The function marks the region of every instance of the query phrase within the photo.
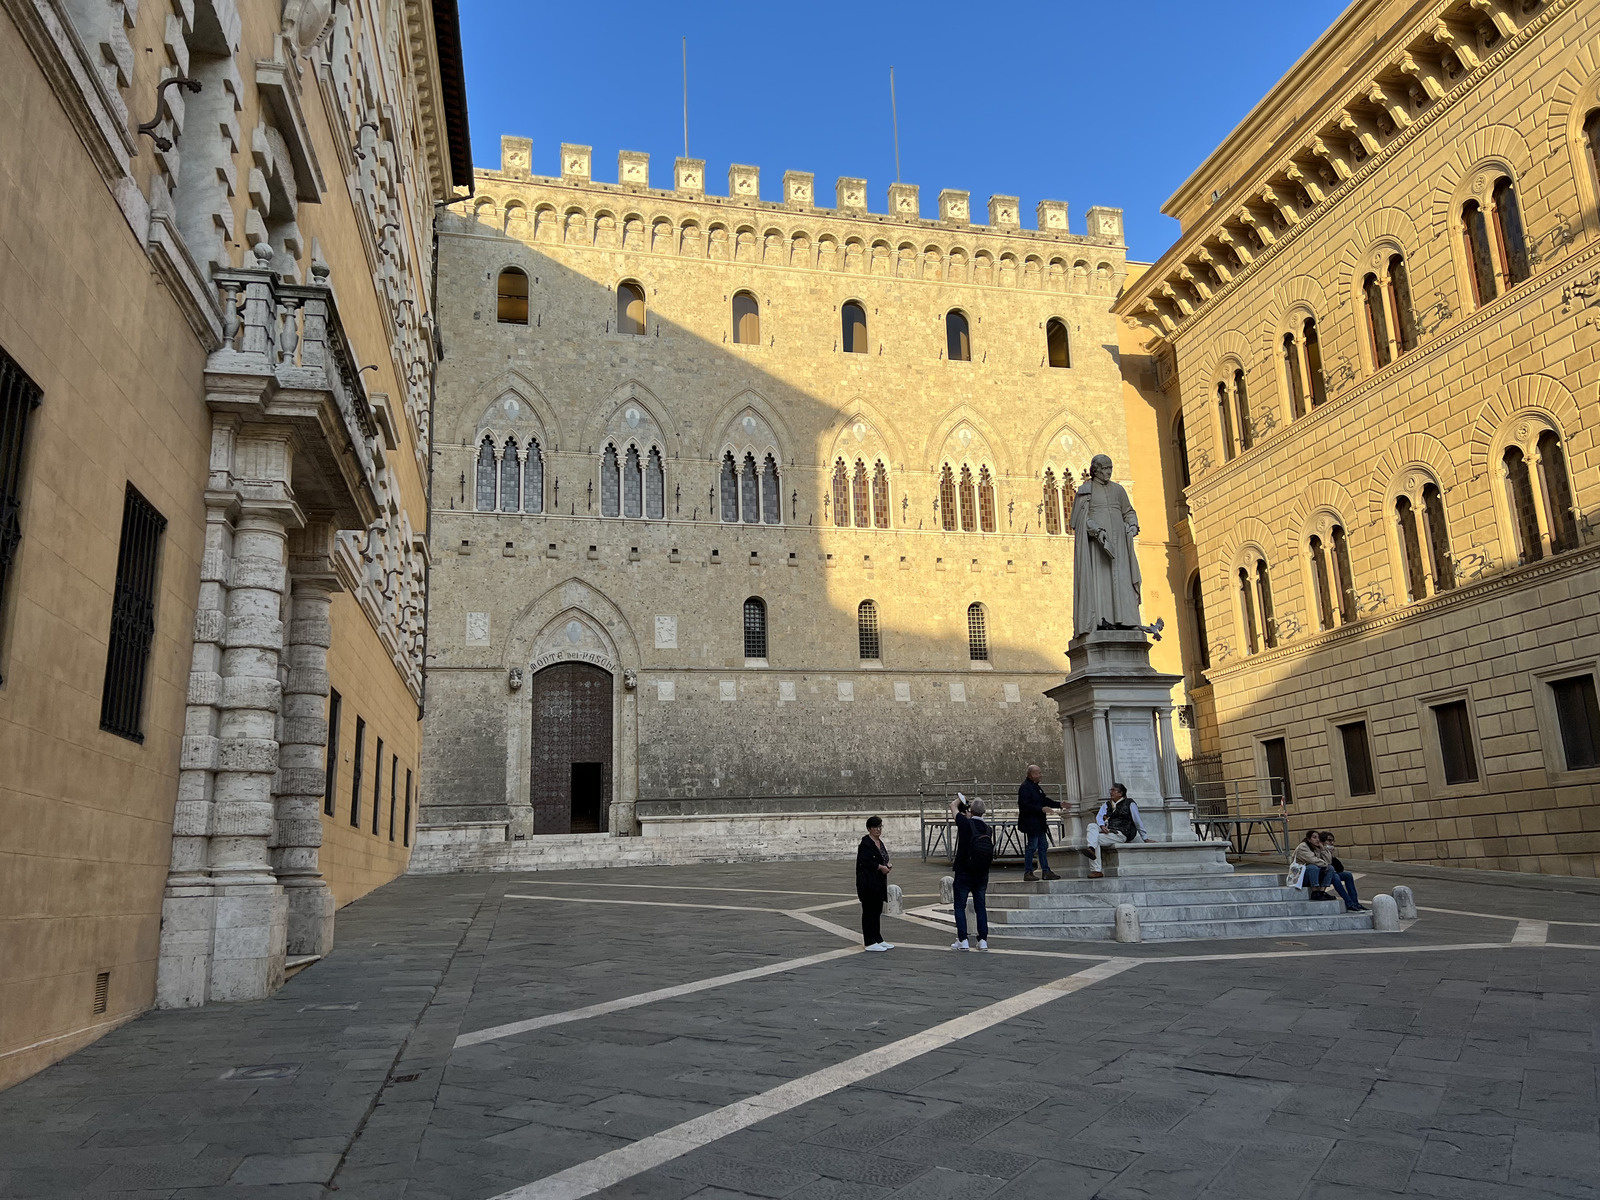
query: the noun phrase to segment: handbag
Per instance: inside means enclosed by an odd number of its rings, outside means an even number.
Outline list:
[[[1307,864],[1299,863],[1293,863],[1288,869],[1285,880],[1285,886],[1292,888],[1300,888],[1306,886],[1303,882]]]

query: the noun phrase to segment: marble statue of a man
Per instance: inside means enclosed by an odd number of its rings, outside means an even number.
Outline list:
[[[1126,491],[1111,479],[1113,464],[1109,457],[1097,454],[1090,464],[1090,478],[1077,489],[1070,519],[1074,537],[1074,637],[1106,627],[1131,629],[1140,627],[1141,575],[1135,552],[1135,538],[1140,528]]]

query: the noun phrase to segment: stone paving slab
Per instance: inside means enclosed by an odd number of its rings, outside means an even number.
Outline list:
[[[1417,878],[1418,903],[1440,909],[1399,935],[1358,933],[1130,946],[994,938],[995,947],[1032,953],[949,954],[947,931],[890,918],[884,928],[902,947],[886,955],[852,955],[455,1049],[460,1034],[846,947],[857,922],[850,863],[786,863],[402,879],[340,912],[336,950],[264,1003],[149,1014],[0,1096],[0,1197],[486,1200],[728,1106],[1118,956],[1147,962],[743,1128],[597,1193],[608,1200],[1106,1197],[1594,1197],[1600,1168],[1595,951],[1510,943],[1518,920],[1550,922],[1549,941],[1600,946],[1600,896]],[[911,899],[934,900],[943,866],[897,861],[896,880]],[[841,903],[812,913],[844,934],[798,920],[788,910]],[[1366,892],[1403,879],[1367,877]]]

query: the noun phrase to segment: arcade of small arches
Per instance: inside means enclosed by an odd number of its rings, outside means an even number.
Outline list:
[[[519,241],[608,250],[623,250],[753,265],[1091,295],[1115,295],[1120,269],[1111,259],[1082,253],[1045,255],[923,243],[909,241],[823,233],[814,237],[804,229],[784,230],[772,225],[759,233],[754,225],[699,221],[691,216],[676,222],[662,213],[647,221],[641,212],[628,212],[620,218],[607,208],[590,213],[576,205],[559,212],[553,204],[538,203],[531,214],[523,200],[479,193],[471,213],[478,222]]]
[[[496,309],[498,324],[526,326],[530,323],[529,275],[519,267],[507,266],[497,276]],[[615,332],[631,336],[647,336],[648,324],[644,286],[635,280],[625,279],[616,284]],[[730,323],[733,344],[760,345],[762,337],[760,300],[750,289],[738,289],[730,297]],[[840,306],[840,334],[833,348],[847,354],[868,354],[870,345],[865,304],[852,298]],[[971,361],[973,356],[972,321],[964,310],[952,307],[944,316],[945,346],[940,356],[952,361]],[[1044,321],[1045,343],[1042,363],[1051,368],[1066,369],[1072,367],[1068,325],[1064,318],[1053,316]]]
[[[1509,567],[1523,566],[1581,548],[1581,520],[1571,483],[1565,439],[1557,422],[1549,415],[1522,413],[1494,439],[1497,485],[1491,492]],[[1380,532],[1398,594],[1410,605],[1445,593],[1499,569],[1481,548],[1454,549],[1445,500],[1450,490],[1432,467],[1414,463],[1404,468],[1388,489]],[[1378,581],[1361,581],[1353,567],[1351,526],[1335,508],[1321,504],[1296,534],[1294,552],[1317,633],[1355,623],[1387,607],[1387,594]],[[1228,590],[1234,595],[1235,632],[1245,657],[1272,650],[1301,631],[1297,620],[1284,621],[1275,616],[1273,572],[1267,547],[1252,540],[1236,551],[1226,569]],[[1200,571],[1190,575],[1185,591],[1199,669],[1210,668],[1213,656]]]

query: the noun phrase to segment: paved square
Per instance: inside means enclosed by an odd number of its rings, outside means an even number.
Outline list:
[[[1405,933],[1129,946],[996,939],[991,953],[951,954],[947,930],[889,918],[893,953],[861,955],[850,863],[789,863],[403,879],[340,912],[337,950],[265,1003],[149,1014],[0,1097],[0,1195],[8,1197],[404,1197],[408,1200],[779,1197],[818,1200],[888,1197],[1107,1197],[1590,1197],[1600,1171],[1595,1041],[1600,895],[1367,875],[1364,893],[1410,881],[1425,912]],[[912,906],[935,899],[941,868],[902,859],[895,873]]]

